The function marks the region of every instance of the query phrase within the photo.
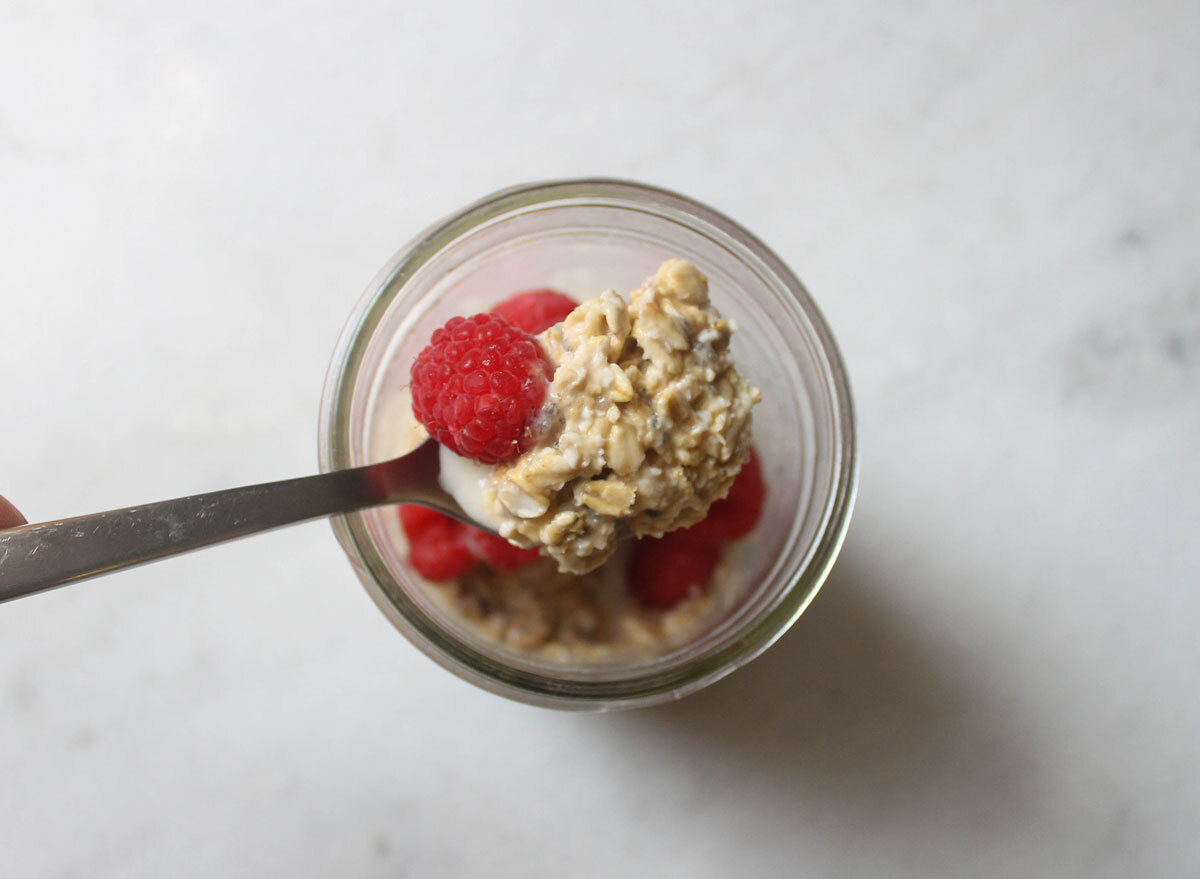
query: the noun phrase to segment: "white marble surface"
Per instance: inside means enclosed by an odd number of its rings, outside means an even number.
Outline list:
[[[474,4],[38,2],[0,2],[0,344],[5,374],[0,489],[36,520],[310,471],[315,465],[315,420],[326,361],[347,312],[373,273],[408,236],[442,213],[513,181],[581,174],[623,175],[673,187],[727,211],[775,246],[812,288],[844,345],[860,404],[864,463],[858,512],[838,571],[798,626],[762,659],[710,690],[670,707],[614,716],[572,716],[507,703],[442,672],[392,630],[355,581],[325,523],[316,523],[0,607],[0,871],[5,877],[394,876],[1194,876],[1200,874],[1200,637],[1200,454],[1200,6],[1167,2],[955,3],[685,4],[652,12],[638,4]]]

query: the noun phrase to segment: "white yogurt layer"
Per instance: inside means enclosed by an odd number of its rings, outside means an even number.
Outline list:
[[[499,531],[500,521],[494,514],[487,500],[487,493],[495,468],[459,455],[447,447],[439,446],[439,482],[442,488],[450,494],[470,517],[490,530]]]

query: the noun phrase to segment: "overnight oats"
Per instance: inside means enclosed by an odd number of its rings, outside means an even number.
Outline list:
[[[681,645],[716,609],[730,602],[727,547],[754,529],[764,503],[763,479],[751,442],[751,411],[762,395],[738,373],[728,346],[736,327],[710,304],[707,280],[693,264],[672,258],[625,299],[612,289],[578,303],[547,288],[516,294],[482,314],[454,318],[436,331],[411,368],[412,423],[397,426],[409,444],[427,435],[440,443],[441,482],[471,516],[501,537],[427,509],[407,505],[399,510],[411,565],[443,606],[495,643],[551,661],[604,660],[657,653]]]
[[[712,683],[762,653],[797,620],[826,579],[847,531],[857,478],[855,427],[847,377],[829,328],[799,279],[762,242],[726,216],[683,195],[625,180],[567,180],[525,184],[490,195],[437,221],[402,247],[369,285],[336,345],[322,400],[319,459],[324,472],[356,467],[402,456],[424,442],[436,446],[440,481],[484,532],[420,507],[383,506],[332,517],[333,531],[371,599],[395,627],[428,657],[475,686],[530,704],[572,710],[623,710],[677,699]]]

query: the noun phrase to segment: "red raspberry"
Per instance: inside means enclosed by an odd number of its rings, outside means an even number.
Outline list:
[[[414,414],[436,440],[461,455],[490,465],[517,457],[535,442],[532,424],[546,396],[549,379],[553,370],[537,340],[499,315],[479,314],[467,318],[455,317],[433,333],[430,343],[415,360],[410,374]]]
[[[705,589],[720,558],[721,547],[719,543],[696,537],[689,528],[668,533],[660,538],[645,538],[637,541],[630,567],[628,582],[633,595],[644,604],[656,609],[667,610],[693,594],[698,594]]]
[[[464,536],[464,544],[475,558],[498,570],[513,570],[536,560],[540,556],[537,548],[527,549],[516,546],[504,539],[477,528],[467,526]]]
[[[686,530],[707,541],[730,541],[746,536],[755,528],[761,516],[765,498],[765,487],[760,462],[755,449],[751,447],[750,456],[737,475],[726,497],[713,503],[704,520]]]
[[[706,588],[726,543],[745,536],[753,530],[761,517],[765,496],[765,489],[760,462],[755,449],[751,447],[750,456],[737,475],[726,497],[712,504],[705,519],[691,527],[671,532],[658,539],[641,539],[636,545],[630,570],[629,583],[632,593],[644,604],[659,609],[669,609],[689,596]]]
[[[448,516],[437,511],[413,505],[403,505],[400,509],[401,520],[410,544],[410,563],[419,574],[429,580],[436,581],[451,580],[468,572],[478,562],[464,544],[463,534],[467,526]]]
[[[562,321],[579,304],[567,296],[555,290],[546,288],[519,293],[500,303],[492,309],[492,313],[501,315],[518,327],[531,334],[537,334]]]
[[[513,570],[539,558],[538,549],[523,549],[487,532],[460,522],[438,511],[417,505],[400,505],[399,513],[404,530],[410,544],[410,561],[419,574],[431,580],[449,580],[464,574],[481,561],[498,570]]]
[[[445,514],[431,508],[413,504],[404,504],[399,506],[399,513],[403,529],[410,542],[418,540],[433,523],[445,520],[456,521]]]

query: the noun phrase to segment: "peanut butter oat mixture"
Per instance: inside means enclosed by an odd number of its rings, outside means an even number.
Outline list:
[[[545,411],[546,430],[539,444],[516,460],[496,467],[485,497],[504,537],[526,546],[541,545],[563,573],[584,574],[597,568],[611,555],[624,527],[635,536],[657,536],[701,521],[711,503],[724,495],[749,454],[751,410],[761,394],[737,374],[728,347],[735,327],[710,305],[705,277],[690,263],[672,258],[632,294],[629,305],[612,290],[585,302],[539,337],[556,369]]]

